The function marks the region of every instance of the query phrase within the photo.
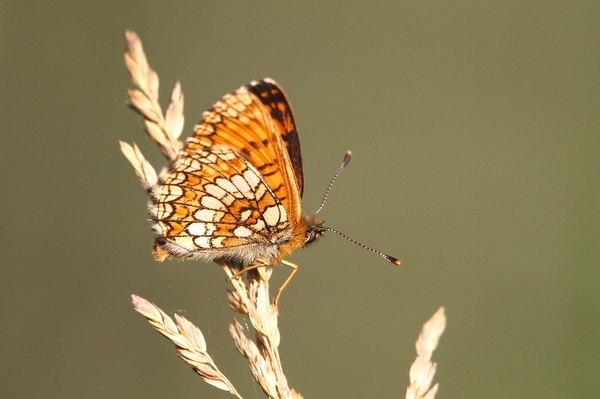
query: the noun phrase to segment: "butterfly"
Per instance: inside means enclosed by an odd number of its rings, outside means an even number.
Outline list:
[[[282,263],[292,267],[292,273],[280,288],[274,304],[297,271],[297,265],[284,259],[294,251],[313,242],[327,230],[333,231],[349,239],[341,233],[323,226],[323,222],[316,217],[307,215],[302,208],[302,201],[304,181],[299,137],[291,106],[282,88],[273,79],[254,81],[225,96],[202,114],[202,118],[170,167],[162,171],[155,186],[150,191],[149,211],[156,236],[153,250],[155,258],[160,261],[168,258],[185,259],[190,258],[244,265],[248,269]],[[350,240],[383,256],[392,263],[400,264],[398,260]]]
[[[303,172],[299,138],[291,106],[281,87],[270,78],[248,84],[225,96],[209,110],[205,112],[170,169],[161,172],[158,184],[152,188],[149,208],[154,231],[157,235],[154,245],[154,254],[157,260],[191,258],[237,262],[248,266],[277,264],[297,249],[315,241],[324,232],[322,221],[302,211]],[[297,266],[286,261],[291,266],[296,270]]]

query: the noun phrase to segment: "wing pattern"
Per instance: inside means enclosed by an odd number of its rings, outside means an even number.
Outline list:
[[[151,193],[150,211],[157,237],[155,244],[155,256],[160,260],[170,257],[181,258],[230,259],[251,264],[259,263],[269,264],[278,261],[307,242],[307,232],[310,226],[320,223],[302,214],[301,199],[303,188],[302,163],[298,135],[291,107],[281,88],[273,80],[265,79],[245,86],[225,96],[203,115],[171,169],[163,172]]]

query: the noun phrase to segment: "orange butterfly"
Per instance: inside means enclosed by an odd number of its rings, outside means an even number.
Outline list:
[[[158,236],[154,245],[154,254],[157,260],[169,258],[198,258],[203,260],[241,263],[249,268],[283,263],[293,268],[292,273],[281,287],[275,301],[276,305],[282,291],[297,271],[296,265],[283,259],[295,250],[312,242],[328,229],[318,218],[304,214],[302,209],[303,173],[299,138],[290,104],[280,86],[270,78],[253,82],[224,97],[209,110],[203,113],[201,122],[195,126],[193,135],[189,137],[170,170],[161,173],[157,184],[151,189],[150,211],[153,227]],[[400,264],[397,259],[375,251],[393,263]]]

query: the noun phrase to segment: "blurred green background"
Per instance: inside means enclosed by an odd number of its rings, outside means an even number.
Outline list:
[[[215,100],[253,79],[271,76],[283,86],[292,101],[300,131],[305,167],[305,209],[313,213],[347,148],[355,154],[352,162],[337,183],[322,214],[328,225],[404,261],[400,268],[330,233],[315,246],[290,257],[301,269],[280,303],[281,352],[289,384],[307,397],[404,397],[415,341],[422,324],[442,305],[447,308],[448,326],[437,350],[439,398],[531,398],[600,397],[600,2],[471,1],[443,3],[419,2],[199,2],[29,2],[1,1],[0,6],[0,161],[1,165],[0,392],[1,398],[226,398],[231,396],[206,384],[175,356],[175,349],[132,310],[129,294],[139,294],[171,313],[178,312],[202,327],[216,362],[246,398],[264,397],[225,330],[233,315],[226,303],[224,273],[215,265],[192,261],[156,263],[149,252],[152,236],[146,219],[146,195],[119,149],[117,140],[135,141],[157,169],[165,162],[141,129],[141,119],[124,106],[130,81],[123,62],[125,28],[135,30],[141,37],[151,64],[160,76],[163,107],[177,78],[185,93],[186,134]],[[283,280],[290,270],[284,267],[275,270],[274,284]]]

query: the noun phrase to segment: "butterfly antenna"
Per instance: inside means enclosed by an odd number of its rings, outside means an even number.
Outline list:
[[[347,166],[351,159],[352,154],[350,150],[348,150],[345,155],[343,160],[342,163],[333,177],[326,190],[321,203],[314,215],[317,215],[323,208],[327,199],[329,193],[336,180],[346,166]]]
[[[336,230],[326,227],[320,229],[323,231],[330,231],[335,233],[341,236],[351,242],[365,249],[375,253],[379,255],[391,263],[399,266],[402,262],[398,259],[361,243]]]

